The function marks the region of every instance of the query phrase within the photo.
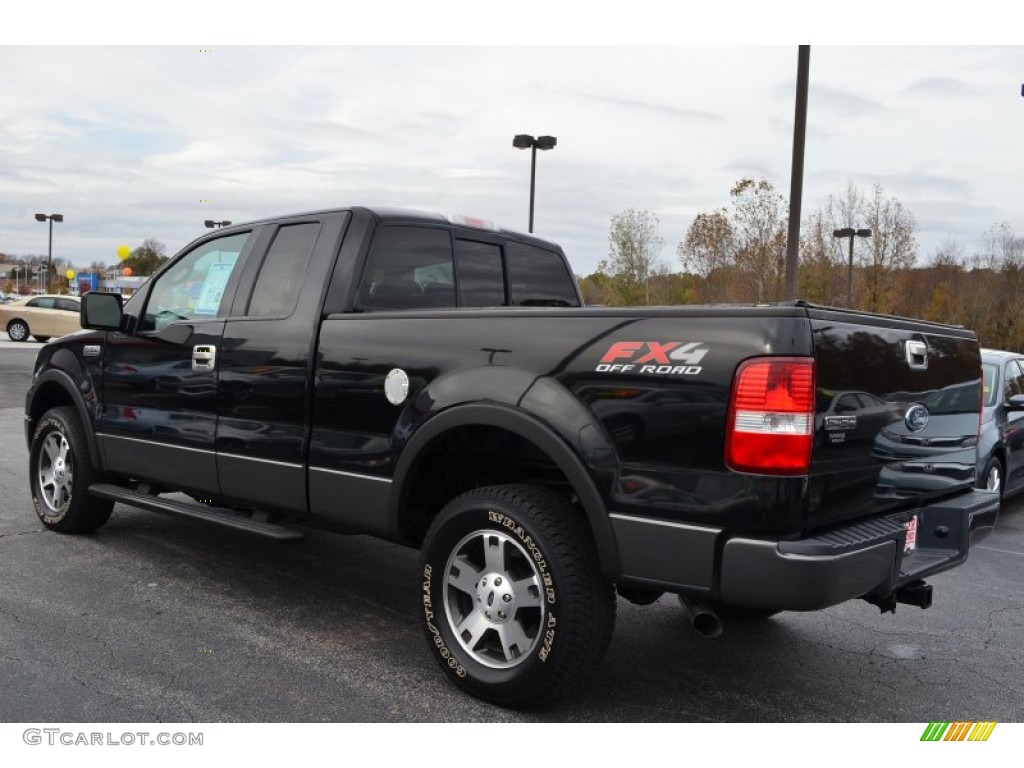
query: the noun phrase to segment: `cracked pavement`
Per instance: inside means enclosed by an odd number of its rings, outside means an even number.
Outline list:
[[[1024,721],[1024,499],[1006,504],[997,531],[973,551],[965,565],[930,580],[936,590],[931,610],[900,606],[893,617],[859,601],[811,614],[783,614],[762,623],[730,624],[716,641],[699,637],[688,625],[675,599],[667,596],[648,608],[618,602],[619,618],[609,653],[589,685],[574,697],[547,710],[524,713],[503,710],[464,696],[450,685],[428,653],[418,620],[416,553],[374,539],[310,533],[306,544],[286,548],[206,525],[117,506],[110,522],[94,535],[64,536],[45,531],[33,515],[27,489],[27,454],[22,436],[22,394],[35,350],[3,350],[0,401],[0,599],[0,722],[276,722],[451,721],[926,722],[936,720]]]

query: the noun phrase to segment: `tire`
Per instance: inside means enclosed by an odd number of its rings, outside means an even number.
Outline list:
[[[58,407],[47,411],[39,421],[32,438],[29,469],[32,500],[37,515],[46,528],[63,533],[83,533],[95,530],[108,521],[114,502],[90,496],[87,489],[97,479],[90,463],[86,439],[76,411],[71,407]]]
[[[1005,488],[1005,470],[1002,462],[997,456],[992,456],[988,461],[983,475],[979,483],[979,487],[987,490],[997,492],[1002,499]]]
[[[423,625],[431,652],[452,680],[473,696],[507,707],[524,707],[549,703],[581,685],[602,660],[611,638],[615,615],[615,596],[612,584],[602,575],[593,542],[583,514],[556,494],[536,486],[508,485],[481,488],[459,496],[444,507],[428,530],[421,554]]]
[[[30,335],[30,331],[28,326],[23,320],[12,320],[7,327],[7,333],[12,341],[21,342],[27,341]]]

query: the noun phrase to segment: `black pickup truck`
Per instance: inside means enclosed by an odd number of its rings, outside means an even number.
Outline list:
[[[44,526],[65,533],[89,532],[105,524],[115,503],[195,518],[284,541],[300,540],[306,527],[375,536],[421,549],[416,588],[427,642],[447,674],[471,694],[512,707],[548,701],[585,680],[609,646],[617,595],[641,604],[675,592],[701,632],[717,634],[724,619],[819,609],[858,597],[890,611],[900,602],[928,607],[932,594],[925,578],[963,562],[973,538],[995,525],[999,497],[973,488],[981,398],[979,349],[973,333],[960,328],[795,303],[757,307],[585,308],[560,247],[475,220],[397,210],[354,207],[265,220],[208,233],[176,255],[123,306],[120,295],[86,294],[82,306],[83,331],[47,344],[38,356],[25,410],[32,499]],[[930,413],[923,400],[945,404]]]

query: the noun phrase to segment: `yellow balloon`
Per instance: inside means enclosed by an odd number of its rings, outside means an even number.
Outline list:
[[[66,277],[69,281],[74,279],[76,275],[75,271],[70,269],[66,272]]]
[[[129,257],[131,253],[131,249],[126,245],[120,245],[117,249],[117,255],[119,259],[123,261]]]

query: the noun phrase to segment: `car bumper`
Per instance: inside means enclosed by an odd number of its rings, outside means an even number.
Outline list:
[[[997,494],[976,490],[934,505],[866,521],[803,540],[777,542],[737,538],[724,542],[719,593],[722,602],[778,610],[815,610],[860,597],[884,598],[905,585],[957,566],[966,559],[971,545],[985,537],[994,528],[1000,507]],[[916,547],[908,549],[906,524],[914,514],[917,518]]]
[[[870,519],[806,539],[782,541],[728,536],[721,530],[611,514],[622,566],[621,581],[635,585],[721,599],[724,603],[774,610],[816,610],[861,597],[882,600],[905,586],[958,565],[966,559],[970,548],[993,529],[999,512],[999,495],[976,488],[951,499],[916,509]],[[917,517],[916,546],[908,547],[906,522]]]

